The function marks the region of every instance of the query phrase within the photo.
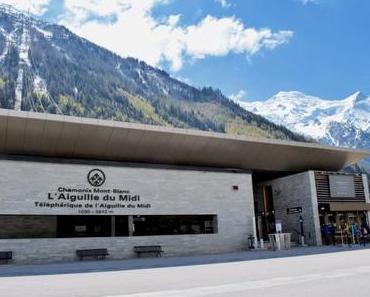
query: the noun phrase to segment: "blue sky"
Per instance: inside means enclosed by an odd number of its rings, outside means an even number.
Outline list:
[[[243,100],[263,100],[280,91],[298,90],[304,93],[330,99],[344,98],[358,90],[370,95],[370,1],[366,0],[155,0],[36,0],[30,1],[10,0],[1,2],[12,3],[22,9],[27,9],[44,19],[65,25],[75,32],[124,56],[135,56],[153,65],[166,70],[176,77],[197,86],[211,86],[220,88],[226,95],[237,94]]]

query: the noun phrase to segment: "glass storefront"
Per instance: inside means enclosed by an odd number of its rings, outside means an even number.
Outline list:
[[[361,226],[367,223],[366,211],[329,211],[322,205],[319,211],[320,224],[321,228],[322,242],[324,245],[347,244],[354,244],[358,243],[358,231]]]

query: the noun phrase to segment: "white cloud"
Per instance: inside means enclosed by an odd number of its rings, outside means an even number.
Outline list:
[[[123,56],[132,56],[145,61],[152,65],[157,66],[164,62],[169,63],[173,71],[177,71],[182,68],[185,59],[202,59],[208,56],[225,56],[231,53],[236,53],[251,56],[264,48],[272,49],[289,41],[294,33],[290,31],[284,31],[272,32],[269,28],[258,29],[245,27],[241,20],[234,17],[217,18],[209,15],[203,18],[199,23],[188,26],[181,25],[181,15],[169,15],[160,20],[153,18],[152,9],[157,5],[165,5],[169,0],[110,0],[109,2],[97,0],[65,0],[66,13],[60,18],[60,22],[78,34]],[[116,22],[102,22],[101,18],[115,17]]]
[[[247,92],[244,90],[243,89],[239,90],[236,94],[233,94],[229,95],[229,98],[233,101],[237,103],[239,103],[239,102],[244,100],[246,95],[247,95]]]
[[[51,0],[28,0],[30,1],[24,0],[1,0],[0,3],[3,4],[10,5],[16,8],[30,13],[36,15],[41,15],[46,11],[49,4]]]
[[[215,2],[219,3],[223,8],[227,8],[231,7],[231,4],[226,0],[215,0]]]
[[[311,3],[317,3],[317,0],[301,0],[301,1],[303,4],[304,5]]]
[[[265,47],[271,49],[288,41],[294,34],[290,31],[281,31],[274,33],[269,29],[262,29],[258,30],[254,28],[245,28],[241,21],[232,17],[227,17],[219,19],[211,16],[207,16],[198,24],[187,28],[187,33],[185,37],[186,47],[186,52],[190,55],[196,58],[203,58],[207,55],[222,56],[232,53],[242,53],[252,55]]]

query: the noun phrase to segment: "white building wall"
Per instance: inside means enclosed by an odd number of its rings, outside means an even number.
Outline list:
[[[25,262],[75,260],[75,249],[94,248],[108,248],[112,258],[128,258],[134,256],[133,246],[158,244],[163,246],[166,255],[202,253],[214,253],[247,249],[248,235],[253,233],[253,218],[254,214],[252,182],[251,175],[247,173],[239,173],[190,170],[143,168],[78,164],[64,164],[24,161],[0,160],[0,214],[33,215],[84,215],[79,209],[36,207],[34,202],[60,202],[48,199],[48,192],[53,197],[60,187],[76,189],[95,189],[87,182],[87,175],[90,170],[96,168],[102,169],[106,176],[106,182],[99,188],[105,190],[119,189],[128,191],[131,196],[140,196],[140,201],[122,202],[127,207],[119,209],[109,209],[107,213],[96,213],[97,207],[90,208],[91,214],[114,215],[139,215],[214,214],[218,216],[218,233],[214,234],[129,237],[96,238],[4,239],[0,240],[0,250],[13,250],[16,262]],[[137,208],[139,203],[146,205],[150,204],[150,208]],[[233,185],[238,185],[238,190],[233,190]],[[118,200],[106,203],[114,205]],[[103,198],[103,193],[99,198],[99,203]]]

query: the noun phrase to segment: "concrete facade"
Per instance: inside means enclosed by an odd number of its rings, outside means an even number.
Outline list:
[[[368,178],[366,174],[362,174],[362,177],[364,189],[366,203],[370,203],[370,188]],[[369,225],[370,223],[370,211],[368,211],[367,214],[367,219]]]
[[[259,186],[271,186],[273,191],[273,196],[275,215],[275,220],[280,220],[282,223],[283,232],[292,233],[292,240],[298,242],[299,238],[300,226],[299,220],[302,215],[306,243],[310,245],[322,245],[321,239],[319,218],[318,207],[315,184],[314,173],[313,171],[307,171],[302,173],[296,174],[281,178],[275,179],[264,183]],[[288,214],[286,209],[300,207],[302,208],[302,213],[294,213]]]
[[[366,174],[362,174],[362,178],[364,189],[366,203],[370,203],[370,190],[369,185],[368,178]]]
[[[218,225],[218,232],[214,234],[147,236],[85,238],[12,239],[0,239],[1,250],[13,250],[15,262],[42,262],[71,261],[76,259],[75,250],[87,248],[108,248],[111,258],[117,259],[133,257],[133,245],[162,245],[166,255],[173,255],[203,253],[213,253],[242,250],[247,248],[248,235],[253,233],[253,220],[254,214],[252,181],[250,173],[215,172],[211,171],[101,166],[82,164],[61,164],[44,162],[0,160],[0,182],[1,186],[0,203],[0,215],[160,215],[169,215],[208,214],[217,215]],[[97,201],[79,201],[65,200],[67,194],[77,194],[65,192],[63,189],[83,191],[91,190],[96,197]],[[102,186],[94,187],[89,184],[87,176],[92,169],[101,169],[107,178]],[[61,193],[65,195],[62,202],[72,205],[81,204],[82,208],[74,208],[57,206],[61,201],[57,199]],[[108,200],[114,196],[115,200],[104,201],[108,194]],[[6,217],[0,224],[6,225]],[[40,207],[36,203],[48,205]],[[118,195],[115,190],[124,192]],[[124,200],[118,200],[121,194]],[[96,188],[103,193],[96,193]],[[119,203],[121,208],[114,208]]]

